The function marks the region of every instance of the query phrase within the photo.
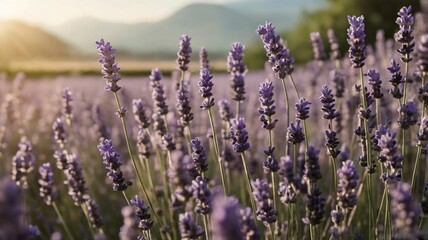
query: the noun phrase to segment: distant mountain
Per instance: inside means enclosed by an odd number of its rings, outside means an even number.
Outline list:
[[[298,19],[301,15],[303,11],[311,11],[319,8],[325,5],[325,0],[243,0],[225,4],[225,6],[238,12],[243,13],[249,15],[254,19],[261,23],[268,21],[273,22],[276,27],[280,30],[285,30],[289,29],[294,26]]]
[[[251,0],[222,5],[210,4],[191,4],[179,10],[167,18],[158,22],[133,24],[111,23],[89,18],[78,19],[49,30],[55,34],[86,53],[95,54],[95,41],[101,38],[108,40],[122,52],[134,55],[172,55],[177,51],[179,44],[179,38],[183,33],[192,36],[192,46],[196,52],[202,45],[211,53],[225,55],[233,42],[240,41],[247,46],[257,39],[255,32],[257,26],[267,20],[272,20],[280,31],[290,28],[296,21],[302,9],[309,8],[310,3],[320,2],[316,0],[271,0],[267,1],[255,0]],[[288,2],[294,6],[288,6]]]
[[[0,60],[6,60],[24,58],[43,58],[62,57],[66,58],[75,55],[76,51],[72,47],[51,34],[40,29],[40,28],[17,21],[0,21]]]

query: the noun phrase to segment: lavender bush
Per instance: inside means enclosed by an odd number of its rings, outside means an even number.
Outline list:
[[[143,79],[121,78],[117,50],[106,40],[96,42],[106,92],[102,92],[102,81],[97,77],[96,84],[83,84],[79,81],[66,81],[53,89],[27,80],[20,74],[13,83],[3,82],[0,121],[3,125],[0,131],[0,177],[0,232],[8,239],[34,239],[37,234],[43,239],[107,239],[386,239],[428,239],[428,187],[428,133],[427,34],[414,35],[413,27],[416,20],[409,5],[397,11],[397,33],[392,41],[379,30],[374,50],[365,40],[364,16],[353,16],[340,20],[349,23],[347,34],[314,32],[309,36],[314,50],[314,62],[305,66],[297,66],[286,44],[269,21],[261,25],[256,30],[266,51],[267,70],[263,72],[250,71],[245,64],[244,46],[238,42],[232,44],[227,59],[228,73],[212,73],[208,55],[209,49],[200,48],[198,69],[193,69],[191,39],[189,35],[181,35],[176,61],[179,80],[162,74],[160,69],[153,68],[151,75]],[[338,43],[338,38],[346,38],[349,45],[348,55],[343,58]],[[329,48],[321,41],[324,34],[328,37]],[[46,99],[46,95],[58,97],[54,100]],[[34,99],[24,98],[31,93]]]

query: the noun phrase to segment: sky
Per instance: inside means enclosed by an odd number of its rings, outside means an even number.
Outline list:
[[[52,26],[59,25],[73,19],[83,17],[92,17],[108,21],[131,23],[134,22],[155,21],[166,17],[181,7],[194,2],[218,3],[231,2],[235,0],[0,0],[0,19],[14,19],[23,20],[30,23],[48,26]]]

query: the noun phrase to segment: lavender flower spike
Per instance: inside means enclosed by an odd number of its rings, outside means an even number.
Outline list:
[[[242,153],[250,148],[250,144],[248,142],[248,131],[246,130],[245,119],[243,118],[236,119],[232,119],[232,126],[230,131],[231,133],[231,137],[234,151],[238,153]]]
[[[208,169],[208,165],[206,161],[207,161],[205,151],[199,138],[195,138],[191,140],[191,146],[193,151],[191,155],[191,156],[193,160],[195,169],[197,170],[199,174],[203,174],[202,173],[207,171]]]
[[[337,198],[338,205],[343,209],[352,209],[357,203],[357,196],[358,178],[358,173],[355,165],[352,160],[348,160],[343,163],[341,168],[337,170],[338,179]]]
[[[240,215],[240,206],[237,199],[234,197],[227,197],[220,195],[215,197],[213,204],[212,223],[212,234],[214,240],[231,239],[243,239],[243,233],[241,232]]]
[[[304,141],[305,140],[305,136],[303,132],[303,130],[301,126],[301,120],[297,120],[295,124],[291,122],[289,127],[287,129],[287,140],[288,142],[293,144],[294,145],[298,144]]]
[[[215,104],[214,101],[212,90],[214,85],[213,86],[212,80],[213,76],[210,73],[208,69],[201,69],[200,74],[200,80],[198,84],[200,86],[200,90],[199,91],[203,99],[204,99],[202,103],[201,108],[206,110],[210,108]]]
[[[428,34],[421,35],[419,43],[417,47],[417,55],[418,59],[417,63],[419,70],[425,74],[425,76],[428,72]]]
[[[119,235],[120,239],[121,240],[123,240],[140,239],[138,225],[138,219],[132,207],[128,206],[122,208],[121,212],[123,217],[123,221],[124,223],[120,229]]]
[[[411,15],[412,7],[410,6],[408,7],[402,7],[398,13],[399,17],[397,17],[396,22],[399,26],[400,28],[396,35],[396,41],[402,43],[401,49],[396,50],[402,55],[400,59],[404,62],[409,62],[413,59],[410,56],[414,49],[415,44],[416,43],[412,42],[414,38],[412,34],[412,26],[414,22],[414,18],[412,14]]]
[[[186,35],[182,35],[180,38],[180,48],[178,52],[177,53],[177,60],[178,68],[182,71],[187,71],[188,69],[188,65],[190,62],[190,54],[192,53],[192,49],[190,45],[190,40],[191,40],[190,36]]]
[[[266,225],[276,222],[276,218],[277,212],[274,208],[272,199],[270,197],[269,188],[268,184],[265,180],[256,179],[256,180],[251,182],[251,184],[253,188],[253,196],[254,196],[257,207],[256,215],[258,220],[263,222]]]
[[[296,112],[297,110],[296,117],[301,120],[305,120],[305,119],[309,118],[309,111],[310,107],[309,106],[311,103],[304,98],[301,98],[298,103],[295,104]]]
[[[321,196],[321,191],[318,187],[314,186],[315,187],[311,187],[310,191],[307,196],[306,211],[306,217],[302,219],[305,224],[309,224],[314,225],[320,224],[324,214],[325,199]]]
[[[139,128],[147,129],[150,125],[151,123],[150,118],[146,113],[146,107],[142,99],[133,99],[132,103],[133,107],[133,112],[135,120],[138,122],[139,126]]]
[[[347,41],[350,47],[348,51],[350,60],[353,68],[360,68],[364,66],[364,61],[366,57],[365,48],[366,48],[365,43],[365,36],[364,29],[365,31],[364,20],[363,16],[358,17],[354,16],[348,16],[348,21],[350,26],[347,30],[347,34],[348,36]]]
[[[122,191],[126,190],[131,183],[125,180],[124,176],[119,167],[123,164],[119,158],[121,156],[117,152],[113,145],[111,140],[105,139],[97,146],[103,158],[103,163],[105,167],[108,171],[107,175],[113,182],[113,191]]]
[[[101,57],[99,61],[102,65],[102,69],[101,72],[106,82],[105,90],[108,90],[114,93],[120,90],[122,88],[116,84],[122,78],[119,74],[120,69],[115,61],[115,56],[116,50],[111,46],[110,42],[106,42],[102,39],[96,42],[97,46],[98,53]]]
[[[16,154],[12,159],[12,167],[13,165],[12,174],[12,180],[16,182],[16,184],[21,186],[24,188],[28,188],[27,176],[33,169],[33,167],[35,160],[34,154],[32,152],[32,144],[28,141],[26,137],[22,137],[20,142],[18,145],[18,150]]]
[[[416,104],[412,101],[408,101],[408,102],[402,105],[398,110],[400,115],[399,118],[398,122],[401,128],[406,129],[416,124],[418,120],[418,108]]]
[[[202,178],[201,176],[197,176],[195,180],[192,181],[192,189],[193,195],[196,200],[197,204],[196,203],[195,211],[200,214],[205,215],[210,214],[212,210],[212,206],[211,205],[212,201],[212,197],[211,192],[208,188],[207,180]]]
[[[323,41],[321,37],[319,32],[313,32],[311,33],[310,34],[310,41],[311,39],[314,55],[314,59],[317,61],[322,61],[326,59],[327,58],[326,55],[324,46]]]
[[[248,207],[240,210],[241,224],[241,232],[246,236],[244,236],[246,240],[256,240],[260,239],[260,234],[258,230],[258,228],[253,217],[252,209]]]
[[[373,98],[379,99],[383,97],[383,93],[381,91],[381,86],[382,82],[380,79],[380,73],[374,69],[369,69],[367,73],[368,78],[368,82],[372,87]]]
[[[273,100],[274,92],[274,87],[272,82],[270,81],[266,81],[262,83],[261,82],[259,89],[259,101],[261,106],[258,109],[260,116],[259,118],[262,123],[262,127],[268,130],[272,130],[275,126],[277,122],[277,120],[272,120],[272,116],[275,114],[275,110],[276,108],[274,104],[275,101]]]
[[[151,229],[153,225],[154,224],[150,214],[148,213],[150,208],[151,207],[146,206],[145,202],[138,196],[136,195],[132,200],[131,198],[130,203],[136,210],[135,212],[137,217],[140,219],[138,226],[142,231],[147,231]]]
[[[95,201],[89,198],[86,200],[86,204],[88,207],[88,215],[92,225],[95,228],[100,228],[104,225],[104,221],[100,214],[99,209],[99,207]]]
[[[71,103],[73,100],[72,96],[72,92],[67,88],[64,88],[62,93],[62,107],[61,111],[67,122],[67,124],[70,124],[73,117],[72,111],[73,109],[73,105],[72,107]]]
[[[410,185],[406,183],[399,183],[390,191],[391,201],[391,211],[394,225],[398,233],[399,239],[418,239],[419,231],[418,226],[418,222],[419,216],[421,211],[418,203],[410,193]]]
[[[40,196],[47,205],[51,205],[53,200],[55,200],[57,195],[54,191],[54,183],[52,167],[50,163],[43,163],[39,168],[40,180],[39,178],[38,182],[40,186],[39,190],[39,194]]]
[[[199,52],[199,56],[200,66],[201,69],[206,68],[206,69],[210,69],[209,61],[208,56],[207,50],[203,47],[202,46]]]
[[[196,239],[203,235],[205,232],[203,228],[197,224],[193,217],[192,213],[188,212],[183,213],[185,214],[180,214],[179,217],[179,227],[181,238],[182,239]]]

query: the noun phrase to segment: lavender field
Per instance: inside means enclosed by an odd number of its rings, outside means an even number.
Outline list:
[[[162,69],[154,68],[149,76],[121,76],[119,51],[106,39],[94,40],[94,51],[99,53],[100,74],[96,76],[63,76],[33,79],[20,72],[11,81],[4,75],[0,81],[0,239],[169,239],[248,239],[428,239],[428,82],[428,37],[411,6],[398,9],[395,21],[398,32],[393,36],[386,36],[381,29],[377,32],[375,45],[366,44],[364,16],[349,16],[347,35],[338,35],[333,30],[309,35],[315,57],[305,65],[295,65],[292,53],[271,22],[264,23],[254,30],[266,52],[265,70],[254,70],[246,68],[245,47],[240,43],[233,43],[224,62],[228,72],[212,73],[209,50],[192,48],[191,35],[177,36],[176,70],[170,75],[162,74]],[[347,38],[349,50],[346,54],[339,51],[338,38]],[[189,68],[192,56],[199,56],[199,69]],[[328,42],[323,42],[321,36],[328,36]]]

